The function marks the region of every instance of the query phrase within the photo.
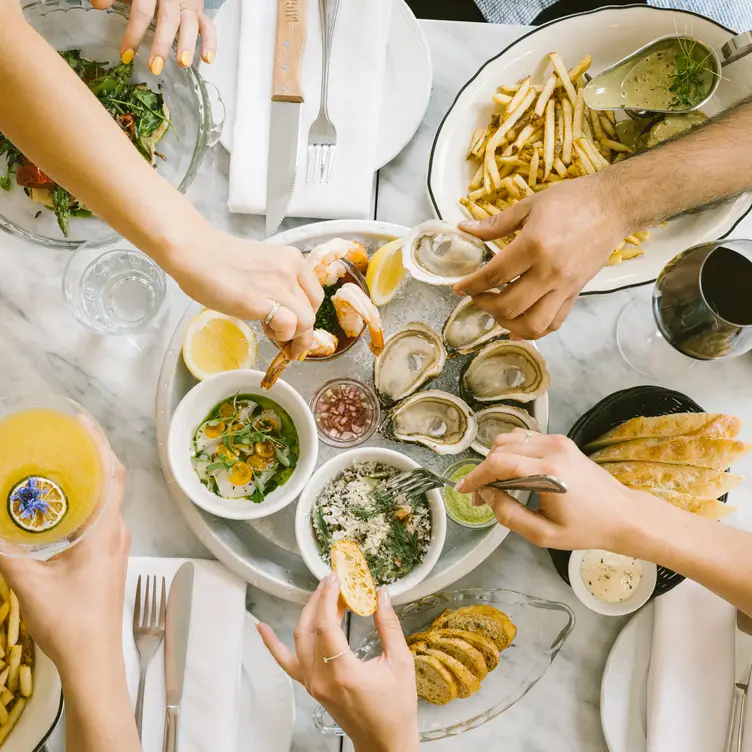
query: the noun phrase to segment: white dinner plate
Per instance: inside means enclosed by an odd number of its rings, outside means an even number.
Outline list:
[[[289,752],[292,745],[296,710],[292,682],[277,664],[264,645],[255,627],[260,621],[248,612],[246,618],[243,649],[240,706],[237,751],[244,752],[259,750],[266,752]]]
[[[404,0],[392,0],[393,4],[387,46],[381,122],[377,147],[375,169],[379,169],[396,157],[407,145],[417,130],[424,117],[430,96],[432,81],[432,63],[427,40],[416,18]],[[220,142],[227,150],[231,152],[236,92],[241,0],[226,0],[217,12],[214,21],[217,28],[219,53],[211,65],[200,62],[200,71],[203,78],[218,88],[226,109],[226,118]]]
[[[654,605],[651,601],[627,623],[617,638],[609,655],[602,679],[600,707],[602,727],[609,752],[645,752],[647,744],[647,686],[653,638]]]
[[[468,143],[475,128],[487,125],[493,110],[492,97],[500,83],[512,84],[533,73],[535,83],[542,83],[550,68],[544,65],[549,51],[558,50],[567,66],[573,66],[588,53],[593,57],[591,72],[595,74],[655,38],[679,32],[692,34],[718,49],[735,33],[710,20],[690,12],[634,5],[623,7],[610,7],[553,21],[526,34],[484,64],[462,89],[441,123],[432,147],[427,182],[429,197],[435,213],[445,220],[456,222],[466,218],[458,202],[464,196],[474,168],[466,159]],[[644,255],[615,266],[604,267],[584,288],[584,293],[604,293],[654,281],[665,264],[677,253],[696,244],[726,236],[752,207],[752,198],[746,196],[702,212],[672,221],[667,227],[651,229],[651,237],[644,245]],[[714,98],[702,111],[712,116],[750,94],[752,77],[752,58],[743,58],[724,69],[724,77]],[[670,183],[676,176],[656,174],[656,179]]]

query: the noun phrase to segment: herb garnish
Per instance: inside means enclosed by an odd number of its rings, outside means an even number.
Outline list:
[[[680,52],[676,56],[675,65],[676,67],[669,90],[675,95],[670,104],[670,109],[685,110],[697,106],[707,95],[711,85],[708,80],[708,74],[712,76],[717,75],[711,61],[713,57],[709,54],[699,60],[694,56],[696,42],[692,41],[686,47],[683,39],[679,39]]]

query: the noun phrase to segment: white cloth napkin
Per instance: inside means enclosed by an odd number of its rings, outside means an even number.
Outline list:
[[[342,0],[332,51],[330,73],[329,114],[337,130],[336,160],[329,184],[306,184],[305,179],[308,131],[319,111],[322,49],[318,1],[308,0],[308,31],[302,73],[305,101],[302,115],[296,184],[288,216],[312,218],[369,218],[371,214],[375,164],[386,55],[386,44],[392,0]],[[277,0],[242,0],[239,63],[228,207],[231,212],[265,214],[272,76]]]
[[[736,608],[694,582],[687,580],[672,591],[656,599],[651,660],[648,681],[648,752],[723,752],[728,728],[735,677],[735,638]]]
[[[236,752],[245,611],[246,584],[215,561],[192,560],[195,566],[193,599],[183,696],[180,715],[179,744],[181,752]],[[131,696],[135,707],[139,675],[139,660],[132,634],[132,617],[138,575],[158,575],[158,601],[163,575],[167,580],[168,592],[173,576],[186,559],[131,558],[129,562],[123,630],[124,654]],[[142,740],[144,752],[161,752],[163,743],[165,706],[164,669],[164,642],[149,666],[145,695]]]

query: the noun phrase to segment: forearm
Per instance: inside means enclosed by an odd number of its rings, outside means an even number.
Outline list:
[[[101,218],[170,271],[186,238],[194,237],[206,224],[194,207],[150,166],[84,84],[52,47],[25,22],[18,3],[13,0],[0,0],[0,73],[3,83],[0,101],[0,129],[20,151]]]
[[[622,534],[617,544],[620,553],[652,561],[675,571],[699,583],[752,616],[752,533],[688,513],[664,502],[654,503],[652,497],[648,501],[640,494],[634,497],[636,525]]]
[[[605,194],[609,203],[624,219],[626,228],[630,231],[656,225],[681,213],[701,208],[718,201],[726,200],[752,189],[752,98],[736,106],[720,117],[689,132],[683,136],[604,170],[595,176],[599,191]]]
[[[127,687],[122,656],[116,656],[103,663],[90,661],[85,657],[68,671],[61,671],[66,707],[66,749],[70,752],[140,752],[141,746],[139,741]]]

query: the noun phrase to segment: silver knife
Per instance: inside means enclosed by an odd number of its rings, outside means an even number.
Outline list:
[[[165,650],[166,719],[163,752],[177,752],[180,703],[182,699],[193,593],[194,567],[189,561],[180,567],[173,579],[169,595],[166,618]]]
[[[300,80],[302,62],[306,41],[306,0],[278,0],[270,125],[270,133],[267,175],[266,232],[267,236],[274,234],[287,213],[295,184],[298,155],[301,117],[304,98]]]

